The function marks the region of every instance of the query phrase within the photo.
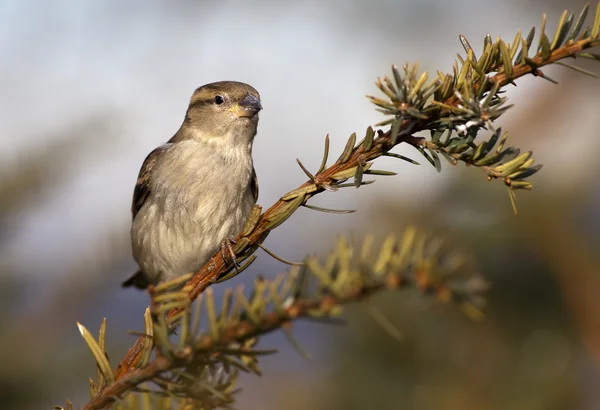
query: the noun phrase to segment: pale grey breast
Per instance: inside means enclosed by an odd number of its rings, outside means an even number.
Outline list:
[[[241,231],[255,201],[251,188],[251,181],[253,169],[251,153],[242,146],[238,152],[225,158],[212,147],[207,147],[205,142],[187,140],[173,144],[161,157],[160,161],[170,162],[169,166],[159,166],[151,178],[151,193],[134,220],[133,239],[134,255],[144,273],[153,282],[167,280],[186,273],[198,271],[215,253],[225,239]]]

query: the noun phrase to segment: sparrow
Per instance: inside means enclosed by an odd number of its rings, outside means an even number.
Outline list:
[[[196,89],[192,96],[182,125],[171,139],[151,152],[144,160],[133,193],[131,238],[133,255],[140,269],[123,283],[123,287],[134,286],[143,290],[149,285],[172,279],[184,274],[197,272],[220,249],[229,249],[235,263],[231,246],[234,236],[241,232],[258,195],[258,182],[252,159],[252,147],[262,107],[259,94],[252,86],[240,82],[224,81],[204,85]]]

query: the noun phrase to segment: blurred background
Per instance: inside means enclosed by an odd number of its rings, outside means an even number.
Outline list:
[[[0,401],[4,409],[48,409],[68,398],[81,405],[87,400],[88,377],[95,375],[94,362],[75,325],[77,320],[95,332],[104,316],[108,321],[108,352],[115,365],[135,339],[125,331],[142,329],[147,294],[120,288],[120,282],[136,268],[129,248],[130,202],[137,173],[146,155],[173,135],[181,123],[190,95],[198,85],[219,80],[240,80],[260,90],[264,107],[253,152],[260,185],[259,203],[265,208],[306,179],[294,160],[299,157],[313,171],[320,163],[324,137],[330,133],[333,158],[342,150],[349,134],[382,120],[363,95],[377,93],[374,80],[389,73],[391,63],[419,62],[422,70],[448,72],[460,47],[458,35],[465,34],[479,54],[485,33],[512,41],[517,30],[538,26],[545,11],[552,31],[564,7],[578,14],[584,1],[455,0],[275,1],[58,0],[54,1],[4,0],[0,3],[0,240]],[[382,330],[360,305],[349,309],[347,327],[300,323],[295,328],[296,337],[314,359],[303,360],[279,333],[263,338],[259,348],[279,348],[281,353],[262,359],[263,377],[242,376],[237,406],[241,409],[543,409],[600,409],[600,276],[600,191],[596,182],[600,150],[599,81],[557,66],[543,71],[560,82],[559,86],[528,76],[508,93],[515,105],[499,122],[510,132],[509,143],[534,152],[544,169],[533,178],[534,192],[518,192],[519,217],[514,217],[504,185],[487,182],[482,171],[444,163],[441,175],[408,146],[395,149],[421,162],[421,167],[382,158],[376,167],[399,172],[362,189],[320,194],[312,204],[359,210],[353,215],[327,215],[303,209],[270,235],[265,245],[285,258],[295,259],[329,249],[337,235],[400,232],[408,223],[440,234],[474,256],[491,286],[484,322],[472,322],[454,308],[410,293],[387,295],[371,300],[404,334],[401,343]],[[238,279],[214,287],[218,297],[225,287],[247,282],[260,273],[268,277],[286,268],[259,250],[259,260]],[[582,66],[600,73],[600,66],[578,62]]]

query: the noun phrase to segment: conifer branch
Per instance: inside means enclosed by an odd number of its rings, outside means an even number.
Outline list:
[[[400,239],[390,235],[374,253],[373,237],[368,237],[360,244],[353,244],[341,238],[334,249],[323,262],[316,258],[307,258],[306,263],[268,281],[259,278],[255,281],[252,294],[246,297],[241,286],[236,292],[228,293],[219,312],[209,288],[198,302],[199,308],[193,313],[185,290],[176,290],[183,280],[179,279],[150,288],[152,301],[149,313],[153,323],[143,333],[143,339],[153,338],[157,352],[156,357],[115,381],[110,368],[104,365],[98,379],[97,390],[84,410],[102,409],[131,392],[149,393],[141,385],[150,381],[174,397],[194,401],[194,408],[212,409],[232,402],[233,384],[239,371],[259,374],[258,357],[272,352],[253,349],[257,338],[269,332],[284,327],[290,331],[292,321],[304,318],[324,320],[339,317],[344,305],[360,301],[377,293],[407,289],[416,289],[427,295],[434,296],[444,302],[453,302],[466,313],[476,319],[480,317],[482,300],[479,294],[487,287],[472,261],[442,241],[419,233],[413,228],[409,228]],[[175,306],[184,312],[176,341],[169,337],[171,328],[167,314]],[[96,353],[99,345],[104,345],[104,321],[98,343],[82,325],[87,342]],[[192,330],[202,315],[202,310],[206,312],[207,323],[202,331]],[[107,360],[103,353],[94,354],[100,362]],[[220,375],[218,384],[210,378],[215,375]]]

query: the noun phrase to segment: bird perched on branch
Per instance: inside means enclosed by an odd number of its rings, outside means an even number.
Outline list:
[[[131,231],[133,255],[140,269],[122,284],[143,289],[149,285],[172,279],[184,274],[198,271],[219,249],[228,250],[235,263],[235,258],[231,245],[234,236],[241,232],[258,195],[258,185],[252,159],[252,144],[257,131],[259,112],[262,108],[259,93],[252,87],[241,82],[223,81],[201,86],[193,93],[184,121],[175,135],[165,144],[157,148],[148,155],[141,168],[134,191],[132,206],[133,221]]]

